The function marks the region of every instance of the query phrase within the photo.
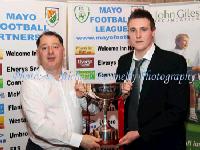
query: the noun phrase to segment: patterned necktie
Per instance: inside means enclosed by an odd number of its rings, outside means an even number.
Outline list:
[[[125,103],[126,106],[124,107],[128,108],[127,111],[128,111],[127,116],[128,114],[127,121],[127,129],[128,131],[133,130],[138,130],[138,122],[137,115],[139,99],[140,91],[140,79],[141,81],[140,67],[144,61],[146,59],[142,59],[138,61],[136,59],[135,62],[135,67],[133,72],[132,81],[133,85],[132,89],[128,102]]]

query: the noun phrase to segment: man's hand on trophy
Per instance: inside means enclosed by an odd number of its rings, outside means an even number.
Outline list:
[[[81,147],[90,149],[95,148],[100,148],[100,144],[99,143],[101,140],[101,138],[97,138],[93,136],[89,135],[84,135],[80,144],[81,146]]]
[[[124,100],[130,95],[130,92],[132,88],[132,82],[129,80],[125,80],[123,84],[122,82],[120,85],[122,95],[120,96],[122,96]]]
[[[140,137],[140,136],[138,131],[131,131],[127,132],[125,136],[120,139],[119,142],[118,146],[127,145],[134,141],[135,140]]]
[[[84,97],[86,93],[86,84],[85,84],[80,81],[76,81],[75,86],[76,96],[82,98],[80,97]]]

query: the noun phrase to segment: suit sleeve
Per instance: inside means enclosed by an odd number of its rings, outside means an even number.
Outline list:
[[[123,80],[126,80],[120,77],[124,74],[123,73],[122,69],[123,71],[122,66],[124,63],[123,64],[123,59],[121,56],[118,61],[118,66],[116,72],[116,77],[115,75],[116,82],[123,82]]]
[[[144,140],[146,141],[150,140],[154,136],[158,137],[159,135],[163,135],[168,132],[175,128],[183,125],[187,118],[188,111],[189,105],[189,83],[187,78],[187,65],[185,59],[182,57],[177,57],[176,61],[173,63],[169,63],[171,64],[170,68],[171,67],[170,71],[171,79],[168,84],[164,85],[166,86],[166,93],[164,103],[164,109],[161,113],[156,115],[154,118],[141,128],[139,129],[139,133]]]

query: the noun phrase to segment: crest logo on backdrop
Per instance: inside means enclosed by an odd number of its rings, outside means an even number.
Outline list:
[[[58,23],[59,19],[59,8],[49,7],[45,7],[45,17],[46,21],[49,26],[53,27]]]
[[[81,23],[82,23],[86,22],[90,14],[90,8],[86,6],[79,6],[81,5],[77,6],[74,8],[74,13],[77,20]]]

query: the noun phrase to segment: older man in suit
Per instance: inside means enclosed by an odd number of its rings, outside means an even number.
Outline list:
[[[117,81],[122,82],[122,93],[128,95],[125,101],[124,126],[125,135],[119,140],[119,144],[124,145],[124,148],[128,150],[186,150],[186,138],[185,121],[187,117],[189,100],[189,85],[187,75],[187,65],[185,59],[180,55],[167,51],[161,50],[158,46],[154,44],[155,29],[155,23],[153,18],[148,11],[140,9],[136,9],[131,15],[128,21],[128,36],[130,45],[134,47],[134,51],[131,52],[120,57],[116,74],[117,74]],[[138,80],[135,74],[135,67],[139,72],[139,92],[138,99],[135,93],[138,89],[136,89],[136,84],[134,80]],[[140,66],[136,66],[136,65],[139,60]]]

